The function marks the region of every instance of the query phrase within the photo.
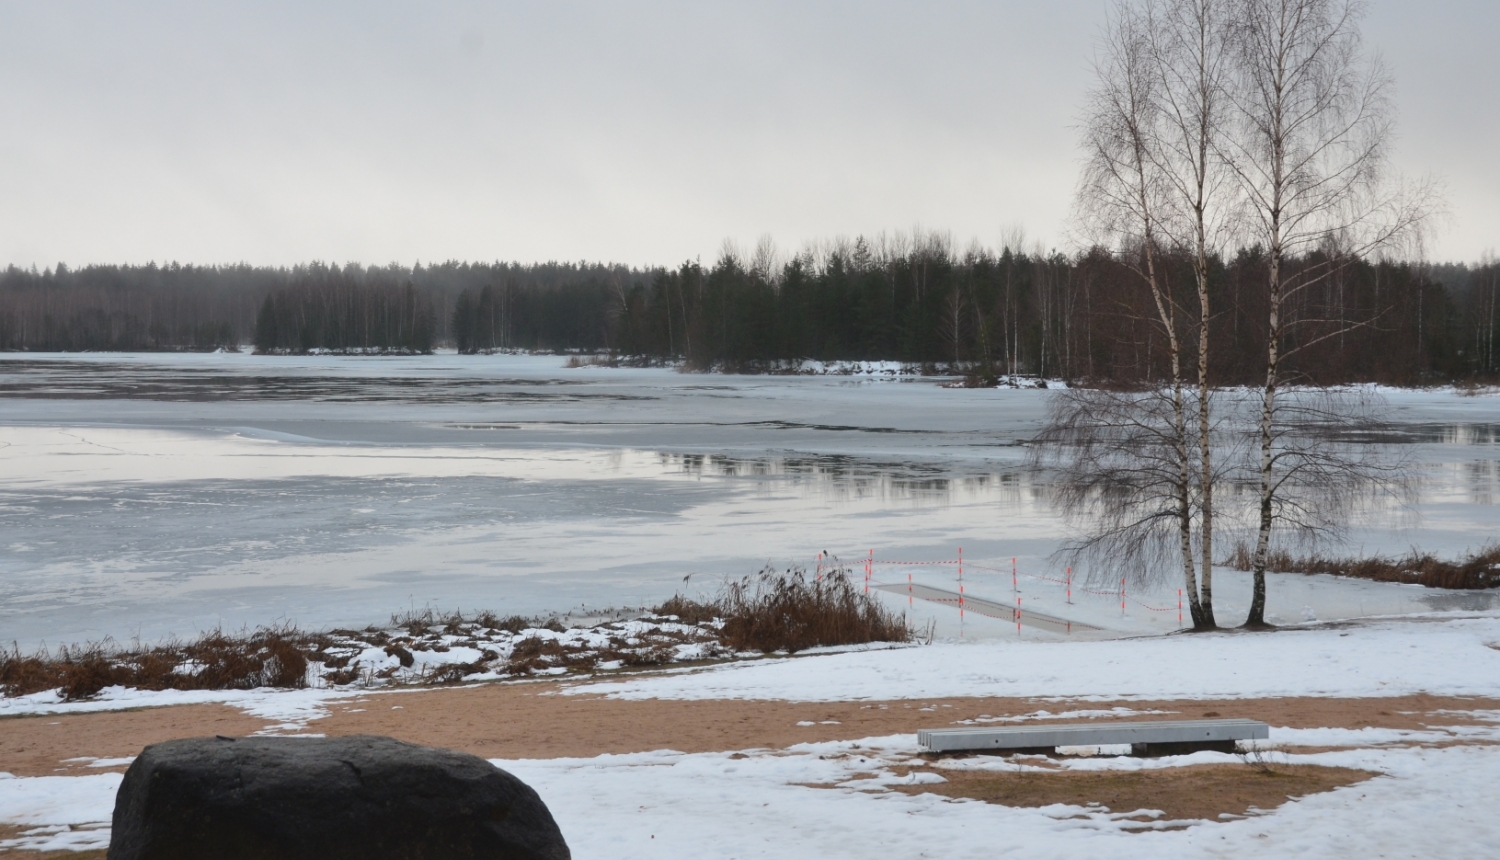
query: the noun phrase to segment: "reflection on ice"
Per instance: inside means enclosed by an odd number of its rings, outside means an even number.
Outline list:
[[[1029,475],[1018,471],[955,475],[934,464],[912,463],[882,463],[844,455],[739,457],[725,455],[662,453],[657,455],[669,473],[726,478],[761,479],[766,489],[786,483],[821,499],[841,499],[866,498],[941,505],[960,499],[992,502],[1005,514],[1024,507],[1033,508],[1042,502]]]
[[[411,603],[534,614],[578,605],[640,605],[668,597],[687,575],[708,587],[719,577],[737,577],[768,564],[805,564],[819,547],[922,547],[951,533],[989,531],[989,542],[1034,555],[1036,538],[1055,537],[1025,475],[1008,472],[946,471],[929,464],[891,463],[850,456],[723,456],[624,450],[329,446],[299,435],[282,442],[250,435],[102,427],[31,427],[0,428],[10,446],[0,451],[0,463],[12,479],[0,486],[0,529],[11,538],[0,565],[0,613],[8,637],[28,642],[193,632],[206,626],[292,619],[304,624],[363,623]]]
[[[1488,423],[1449,423],[1447,424],[1416,424],[1400,426],[1394,435],[1394,440],[1420,444],[1456,445],[1487,445],[1500,444],[1500,424]]]
[[[1483,612],[1500,609],[1500,593],[1488,591],[1435,592],[1427,591],[1418,598],[1433,611],[1444,612]]]

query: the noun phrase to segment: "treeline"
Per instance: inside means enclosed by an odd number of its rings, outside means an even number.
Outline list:
[[[99,350],[209,350],[253,344],[259,351],[423,352],[452,345],[464,352],[576,350],[606,352],[624,361],[680,361],[699,369],[762,370],[801,360],[897,360],[988,377],[1015,375],[1127,381],[1162,378],[1166,359],[1149,292],[1119,255],[1097,250],[1078,255],[975,248],[957,253],[941,235],[836,243],[780,261],[766,249],[748,257],[730,249],[711,265],[690,262],[669,270],[580,263],[431,265],[371,267],[312,264],[294,267],[98,266],[0,272],[0,349],[46,351]],[[1495,343],[1500,267],[1330,260],[1314,256],[1294,263],[1337,272],[1287,300],[1293,350],[1287,365],[1309,382],[1364,380],[1407,384],[1500,376],[1500,346]],[[1254,382],[1263,369],[1265,312],[1263,255],[1252,249],[1213,263],[1215,378],[1222,383]],[[1166,258],[1166,281],[1185,303],[1195,301],[1189,260]]]
[[[1020,375],[1120,381],[1159,380],[1167,373],[1167,353],[1149,291],[1140,275],[1116,255],[1097,249],[1080,256],[974,249],[957,255],[937,236],[893,248],[856,241],[816,256],[806,253],[774,268],[726,253],[710,268],[691,262],[616,296],[612,347],[624,356],[676,357],[697,368],[753,370],[792,360],[892,360],[957,369],[981,378]],[[1442,266],[1332,259],[1314,254],[1285,268],[1335,274],[1289,294],[1283,306],[1290,377],[1317,384],[1361,380],[1407,384],[1495,376],[1500,365],[1495,343],[1497,266]],[[1212,320],[1213,376],[1221,384],[1253,383],[1264,377],[1267,260],[1252,248],[1213,263],[1211,290],[1218,312]],[[1160,261],[1165,283],[1183,306],[1197,302],[1190,259],[1163,254]]]
[[[62,264],[42,272],[10,267],[0,273],[0,349],[46,351],[114,350],[123,351],[236,349],[257,303],[265,292],[265,271],[246,266],[208,267],[180,266],[91,266],[74,271]]]
[[[292,283],[267,295],[258,314],[254,331],[254,344],[257,354],[302,353],[324,350],[343,353],[431,353],[434,341],[435,317],[429,296],[419,296],[412,282],[403,283],[388,277],[359,278],[340,270],[320,268],[294,279]]]
[[[132,266],[98,265],[75,269],[62,265],[41,271],[12,266],[0,272],[0,350],[61,351],[209,351],[262,343],[274,351],[418,351],[455,343],[454,308],[465,291],[477,296],[486,290],[504,295],[503,312],[487,330],[483,349],[554,350],[607,350],[610,343],[610,295],[639,281],[648,281],[654,272],[590,263],[445,263],[432,265],[372,267],[315,263],[290,267],[158,265]],[[416,295],[415,308],[403,311],[399,294],[409,285]]]

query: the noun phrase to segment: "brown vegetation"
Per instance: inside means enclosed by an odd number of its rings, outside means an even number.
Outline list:
[[[1382,582],[1418,584],[1431,588],[1456,589],[1483,589],[1500,587],[1500,544],[1491,544],[1462,560],[1450,562],[1413,550],[1405,558],[1396,559],[1380,556],[1364,558],[1328,558],[1313,554],[1298,558],[1283,550],[1272,550],[1268,558],[1267,569],[1275,572],[1336,575]],[[1253,560],[1252,550],[1242,542],[1223,564],[1236,570],[1250,570]]]
[[[24,655],[16,647],[0,656],[0,693],[11,696],[58,689],[63,698],[71,700],[87,698],[112,685],[152,690],[248,689],[258,687],[305,687],[309,658],[317,656],[327,642],[327,636],[304,633],[291,628],[263,628],[239,637],[214,630],[188,642],[171,641],[153,646],[121,649],[98,643]]]
[[[656,609],[657,613],[697,619],[720,618],[719,639],[734,650],[784,651],[790,653],[813,647],[885,642],[906,642],[912,637],[905,618],[885,609],[875,598],[859,590],[844,570],[837,570],[809,581],[804,571],[795,568],[780,573],[769,567],[757,575],[730,582],[712,602],[700,603],[678,595]]]
[[[728,584],[717,599],[704,603],[677,595],[640,619],[606,621],[587,628],[569,628],[557,619],[502,618],[488,611],[467,617],[458,612],[410,611],[391,617],[389,627],[309,633],[287,626],[229,635],[217,629],[194,640],[124,648],[106,642],[23,654],[17,647],[0,654],[0,695],[16,696],[54,690],[66,701],[90,698],[111,685],[146,690],[240,689],[318,685],[449,684],[472,678],[586,672],[727,657],[739,651],[792,652],[815,646],[908,640],[904,619],[888,612],[841,573],[809,583],[801,571],[769,572]],[[442,660],[433,657],[460,648],[473,649],[474,658]]]
[[[1096,808],[1101,812],[1127,813],[1139,810],[1162,810],[1164,821],[1218,820],[1223,816],[1244,816],[1256,811],[1270,811],[1292,799],[1362,782],[1378,774],[1356,769],[1310,765],[1279,765],[1268,769],[1242,765],[1199,765],[1127,771],[1061,771],[1046,774],[1033,771],[957,770],[943,769],[939,771],[947,783],[892,787],[906,794],[934,793],[953,798],[967,798],[1011,807],[1042,807],[1057,803]]]

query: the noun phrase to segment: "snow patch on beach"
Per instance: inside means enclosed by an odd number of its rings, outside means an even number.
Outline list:
[[[1466,856],[1500,836],[1500,823],[1476,802],[1500,776],[1500,751],[1493,748],[1362,750],[1285,757],[1288,763],[1364,768],[1383,774],[1365,783],[1289,802],[1272,812],[1218,822],[1169,822],[1147,811],[1066,805],[1020,808],[891,791],[892,786],[938,783],[942,775],[930,772],[897,773],[912,763],[909,737],[799,746],[783,753],[685,755],[668,751],[586,759],[495,761],[535,787],[553,810],[576,858],[613,857],[909,857],[988,858],[996,855],[996,841],[975,834],[1002,834],[1006,856],[1048,858],[1063,856],[1155,857],[1372,856]],[[1237,757],[1216,752],[1160,759],[1102,758],[1063,761],[1063,768],[1082,770],[1167,768],[1198,764],[1240,765]],[[1016,764],[992,760],[992,765],[1014,771]]]
[[[92,699],[70,702],[63,701],[56,690],[13,698],[0,698],[0,717],[30,715],[70,714],[125,710],[133,708],[196,704],[222,704],[237,708],[252,716],[278,722],[262,730],[260,734],[284,734],[301,732],[309,722],[328,716],[331,702],[365,695],[370,691],[317,689],[287,690],[274,689],[181,691],[175,690],[148,691],[122,687],[107,687]]]
[[[0,821],[22,827],[22,833],[17,837],[0,840],[0,850],[30,850],[41,851],[102,849],[108,846],[110,821],[116,792],[124,775],[116,773],[105,773],[80,776],[49,776],[18,778],[8,773],[0,773]]]

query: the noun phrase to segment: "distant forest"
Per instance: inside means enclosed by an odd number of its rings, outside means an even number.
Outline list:
[[[1160,379],[1167,370],[1149,293],[1121,256],[1099,249],[1074,256],[976,249],[957,254],[939,235],[898,242],[841,242],[779,262],[764,249],[748,258],[728,248],[711,267],[692,261],[670,270],[583,263],[469,263],[376,267],[312,264],[293,267],[102,266],[0,271],[0,350],[207,351],[251,346],[261,353],[425,353],[444,345],[469,353],[503,350],[595,352],[629,364],[681,361],[691,368],[752,372],[786,367],[800,360],[895,360],[987,380],[1002,375],[1129,381]],[[1334,262],[1337,274],[1298,294],[1285,310],[1293,320],[1291,370],[1306,382],[1375,381],[1405,384],[1497,378],[1500,354],[1495,341],[1500,265]],[[1214,263],[1214,377],[1222,384],[1251,383],[1264,373],[1264,259],[1252,248]],[[1167,281],[1182,290],[1182,302],[1196,301],[1188,260],[1166,259]],[[1328,258],[1298,260],[1294,266],[1327,267]]]

